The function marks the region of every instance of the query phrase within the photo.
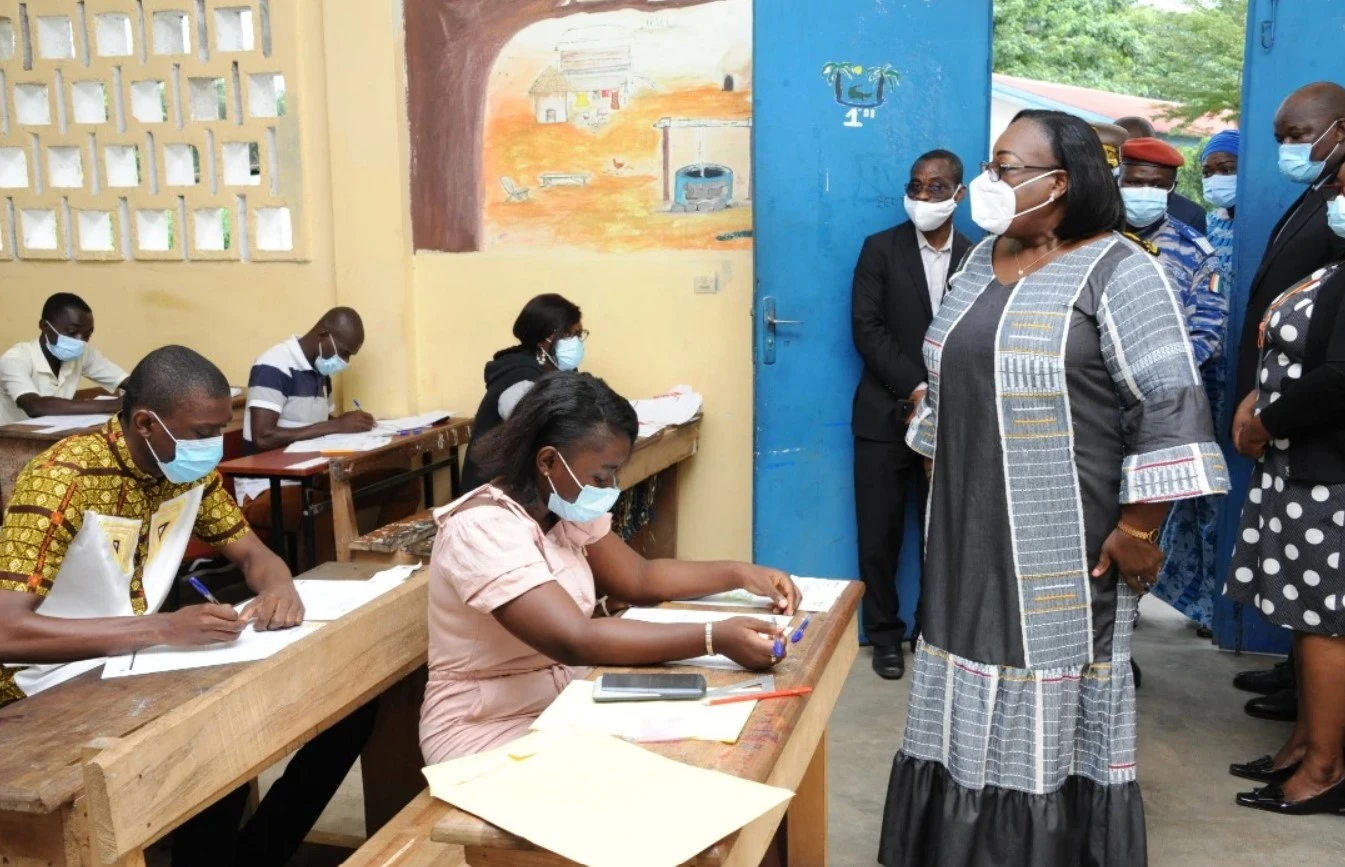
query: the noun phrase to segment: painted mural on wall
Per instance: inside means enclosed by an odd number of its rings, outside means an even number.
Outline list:
[[[716,0],[673,8],[660,3],[602,13],[586,11],[603,3],[573,3],[574,13],[534,23],[520,30],[503,46],[491,70],[486,96],[480,181],[481,248],[554,247],[611,251],[750,248],[751,244],[751,0]]]

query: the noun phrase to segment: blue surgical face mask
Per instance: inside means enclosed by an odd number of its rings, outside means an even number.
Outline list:
[[[1311,159],[1311,154],[1316,145],[1335,128],[1340,120],[1336,120],[1313,143],[1284,143],[1279,146],[1279,169],[1284,176],[1293,182],[1306,184],[1316,181],[1321,175],[1328,161],[1336,152],[1339,147],[1339,143],[1329,152],[1325,160],[1315,161]]]
[[[66,335],[60,334],[54,326],[44,320],[44,324],[58,335],[54,344],[44,336],[44,343],[47,349],[54,357],[63,362],[79,358],[84,352],[87,345],[86,341]]]
[[[1340,237],[1345,238],[1345,195],[1338,195],[1328,203],[1327,214],[1328,225],[1333,232]]]
[[[175,484],[187,484],[203,478],[215,469],[223,458],[223,436],[197,440],[179,440],[153,411],[149,411],[175,444],[174,458],[166,463],[159,458],[148,438],[146,443],[166,479]]]
[[[1144,228],[1150,226],[1163,217],[1167,210],[1169,191],[1163,189],[1150,187],[1121,187],[1120,191],[1125,207],[1127,223],[1135,228]]]
[[[557,452],[562,464],[581,490],[573,503],[560,497],[553,482],[547,477],[552,489],[548,502],[548,509],[562,520],[579,523],[591,521],[611,511],[620,494],[620,488],[616,486],[604,488],[581,484],[569,467],[563,455]]]
[[[1203,194],[1205,199],[1215,206],[1221,208],[1229,208],[1234,206],[1236,200],[1237,176],[1233,175],[1217,174],[1203,179]]]
[[[579,336],[563,337],[554,344],[554,360],[558,369],[564,371],[577,370],[584,357],[585,349],[584,341]]]
[[[314,367],[322,376],[331,377],[349,368],[349,362],[340,357],[334,339],[331,337],[332,349],[332,356],[325,356],[322,350],[323,344],[321,339],[319,343],[319,354],[314,363]]]

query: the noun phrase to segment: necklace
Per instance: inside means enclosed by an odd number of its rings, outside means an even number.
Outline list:
[[[1018,275],[1020,278],[1025,276],[1028,270],[1037,264],[1048,255],[1049,255],[1060,247],[1058,239],[1048,250],[1030,262],[1027,266],[1023,266],[1021,260],[1021,249],[1015,252],[1015,260],[1018,266]]]

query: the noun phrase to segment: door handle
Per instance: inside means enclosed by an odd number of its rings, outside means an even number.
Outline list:
[[[762,323],[762,363],[767,364],[775,364],[776,327],[782,325],[803,325],[803,320],[780,319],[776,317],[776,299],[772,296],[766,296],[761,299]]]

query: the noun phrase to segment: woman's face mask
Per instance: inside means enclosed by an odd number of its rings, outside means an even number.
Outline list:
[[[591,521],[611,511],[621,492],[619,486],[603,487],[582,484],[574,474],[564,456],[557,449],[557,454],[562,465],[580,490],[572,502],[561,497],[549,475],[547,479],[552,489],[548,499],[548,509],[562,520],[578,523]]]

